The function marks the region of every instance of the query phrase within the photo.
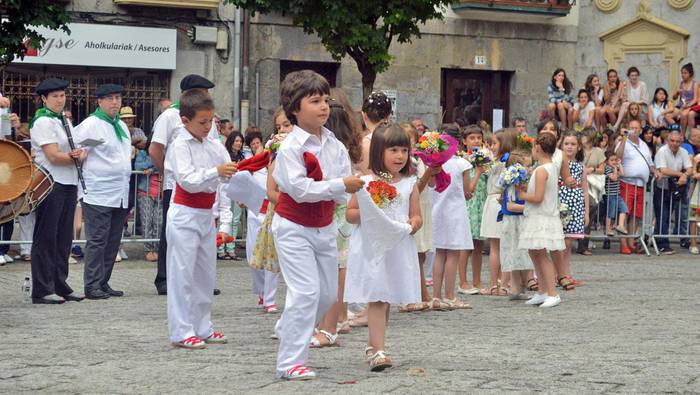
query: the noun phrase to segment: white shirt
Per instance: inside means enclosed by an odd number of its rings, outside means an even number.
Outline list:
[[[127,137],[120,142],[112,125],[94,116],[90,116],[75,128],[75,140],[81,141],[87,138],[103,140],[104,143],[94,147],[87,147],[87,158],[83,165],[83,175],[86,183],[87,193],[81,197],[85,203],[102,206],[117,208],[128,208],[129,182],[131,171],[131,139],[129,135],[128,128],[124,122],[119,122]]]
[[[57,165],[50,162],[43,151],[42,147],[50,144],[57,144],[59,151],[67,153],[71,151],[67,136],[59,118],[41,117],[34,124],[30,132],[32,149],[35,154],[34,161],[46,169],[51,175],[55,182],[65,185],[78,185],[78,179],[77,170],[74,164],[66,165]]]
[[[171,160],[173,177],[177,185],[191,193],[203,192],[208,193],[216,192],[220,183],[226,179],[219,177],[217,166],[230,161],[230,158],[225,148],[218,140],[207,137],[200,142],[185,129],[172,144],[169,153]]]
[[[578,119],[578,124],[583,125],[585,124],[589,117],[593,116],[592,112],[595,108],[595,104],[593,102],[589,101],[583,109],[580,108],[580,104],[578,102],[574,104],[574,110],[579,111],[580,111],[579,120]]]
[[[295,125],[292,131],[282,143],[278,152],[273,176],[281,192],[285,192],[298,203],[334,200],[339,203],[345,203],[348,199],[345,189],[343,178],[351,175],[351,165],[347,148],[327,129],[322,127],[321,140]],[[307,170],[303,158],[304,152],[310,152],[319,160],[323,174],[323,180],[317,182],[307,176]]]
[[[668,145],[663,145],[657,152],[654,159],[656,168],[659,169],[666,168],[673,171],[679,171],[688,169],[692,167],[692,163],[688,152],[679,146],[677,154],[673,153]],[[662,189],[668,189],[668,176],[663,176],[659,181],[658,186]]]
[[[625,175],[622,179],[626,184],[633,184],[637,186],[644,186],[649,177],[650,171],[650,165],[653,165],[651,153],[647,145],[640,139],[638,144],[634,144],[628,139],[625,146],[622,161],[622,165]],[[619,147],[620,142],[615,147],[616,152]]]
[[[189,135],[184,128],[181,120],[179,108],[170,107],[163,112],[155,121],[152,132],[152,142],[158,143],[163,145],[165,149],[164,178],[164,190],[174,190],[175,184],[172,173],[172,163],[169,163],[168,156],[168,146],[173,143],[178,136],[180,132],[184,131]],[[209,133],[209,137],[218,140],[219,134],[215,122],[212,120],[212,126]]]

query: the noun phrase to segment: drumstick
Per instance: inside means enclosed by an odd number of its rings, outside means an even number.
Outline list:
[[[70,127],[68,120],[64,111],[62,114],[62,125],[66,133],[68,142],[70,147],[72,151],[76,149],[76,147],[71,134]],[[79,158],[73,158],[73,160],[77,170],[80,183],[84,194],[88,193],[84,179],[82,169],[82,165]]]

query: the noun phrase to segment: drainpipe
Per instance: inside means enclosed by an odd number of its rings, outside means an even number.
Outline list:
[[[233,101],[233,121],[234,127],[241,127],[240,118],[240,80],[241,49],[241,17],[242,13],[240,8],[236,8],[234,22],[234,78]]]

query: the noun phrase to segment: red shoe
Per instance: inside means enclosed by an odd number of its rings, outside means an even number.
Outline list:
[[[265,308],[264,307],[264,301],[262,297],[263,296],[259,296],[258,304],[257,304],[256,308],[261,309]]]
[[[624,247],[621,247],[620,253],[624,255],[629,255],[633,253],[632,249],[628,248],[630,247],[622,246]]]
[[[190,349],[202,349],[206,347],[205,341],[200,338],[196,336],[192,336],[184,340],[177,342],[172,342],[173,346]]]
[[[208,338],[204,339],[205,343],[224,344],[228,342],[227,338],[224,334],[220,332],[214,331]]]
[[[277,313],[278,311],[277,306],[273,304],[274,305],[266,306],[264,308],[264,312],[267,313]]]

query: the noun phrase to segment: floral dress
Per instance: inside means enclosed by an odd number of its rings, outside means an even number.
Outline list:
[[[267,211],[256,240],[253,253],[253,256],[249,264],[253,269],[266,270],[275,273],[280,272],[273,236],[270,230],[273,217],[274,217],[274,203],[268,203]]]
[[[472,237],[475,240],[484,240],[481,236],[480,231],[483,213],[483,209],[486,201],[487,191],[486,174],[481,174],[475,186],[471,199],[467,201]],[[470,177],[474,177],[475,173],[475,169],[470,169]]]
[[[571,175],[575,180],[577,184],[574,188],[565,187],[563,179],[559,178],[559,200],[561,204],[566,204],[570,213],[570,221],[564,227],[564,233],[566,238],[574,238],[578,239],[584,237],[584,226],[585,204],[582,186],[582,181],[584,168],[581,162],[570,160],[569,167]]]

